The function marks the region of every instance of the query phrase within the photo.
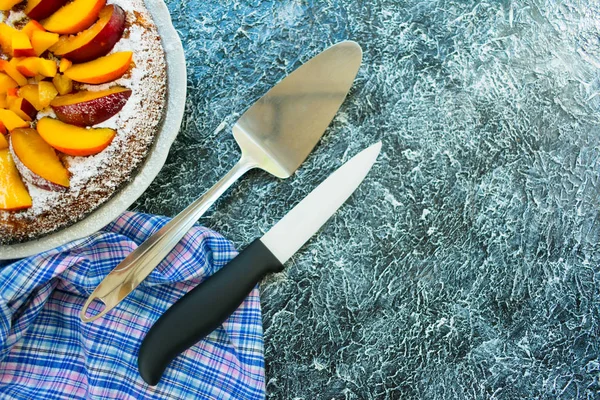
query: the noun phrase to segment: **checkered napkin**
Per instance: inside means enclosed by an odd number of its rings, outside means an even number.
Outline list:
[[[142,340],[153,323],[179,298],[224,265],[237,254],[226,238],[206,229],[196,226],[148,278],[110,313],[95,322],[83,324],[78,315],[86,298],[109,272],[132,250],[168,221],[164,218],[128,212],[98,233],[48,252],[12,263],[0,269],[0,399],[261,399],[265,397],[263,345],[259,295],[256,288],[237,311],[216,331],[177,358],[169,367],[157,387],[150,387],[142,381],[137,368],[137,354]]]

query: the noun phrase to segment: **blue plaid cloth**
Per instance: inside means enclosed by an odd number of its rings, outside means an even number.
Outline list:
[[[138,374],[137,355],[142,339],[155,321],[178,299],[233,258],[237,254],[231,243],[218,234],[200,227],[194,227],[171,253],[134,292],[106,316],[92,323],[84,324],[79,320],[79,313],[85,300],[106,275],[137,246],[167,222],[166,218],[127,212],[101,231],[89,237],[41,254],[12,263],[0,269],[0,399],[263,399],[265,395],[262,325],[259,296],[256,288],[234,314],[217,330],[178,357],[168,368],[157,387],[147,386]]]

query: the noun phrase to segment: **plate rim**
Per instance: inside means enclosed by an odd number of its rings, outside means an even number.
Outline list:
[[[0,245],[0,260],[7,260],[18,259],[38,254],[91,235],[110,223],[129,208],[147,189],[163,168],[168,156],[170,149],[178,134],[183,120],[187,95],[187,73],[185,55],[181,40],[172,22],[169,10],[163,0],[143,0],[157,28],[165,54],[167,69],[167,99],[162,122],[151,149],[142,165],[137,171],[134,178],[128,182],[114,195],[107,201],[81,220],[61,230],[27,242],[10,245]]]

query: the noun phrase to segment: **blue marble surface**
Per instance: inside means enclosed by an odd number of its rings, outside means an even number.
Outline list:
[[[594,0],[508,0],[496,1],[408,0],[244,1],[168,0],[173,21],[182,38],[187,57],[189,95],[185,120],[163,171],[134,209],[173,216],[225,174],[240,155],[229,129],[245,109],[285,75],[329,45],[348,38],[361,43],[365,60],[352,92],[320,144],[294,176],[282,181],[257,171],[247,175],[210,210],[199,222],[224,234],[240,248],[268,230],[287,211],[338,166],[371,143],[382,139],[384,147],[379,162],[358,191],[327,225],[289,262],[285,271],[262,284],[268,392],[271,399],[600,399],[599,320],[600,225],[598,219],[600,176],[600,5]]]

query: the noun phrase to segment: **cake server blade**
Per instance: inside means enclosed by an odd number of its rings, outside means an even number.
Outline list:
[[[80,317],[83,322],[93,321],[103,316],[117,305],[138,286],[169,253],[210,206],[238,179],[250,169],[259,168],[280,178],[286,178],[292,175],[310,153],[325,131],[349,92],[362,61],[362,50],[356,42],[345,41],[332,46],[308,61],[271,89],[244,113],[233,127],[233,134],[241,150],[241,157],[237,164],[218,182],[202,196],[145,241],[109,273],[88,298],[81,310]]]
[[[283,268],[283,264],[309,240],[351,195],[359,186],[373,166],[381,149],[380,141],[352,158],[332,174],[291,210],[261,238],[254,241],[235,258],[218,271],[180,299],[164,313],[152,327],[143,341],[138,356],[138,368],[143,379],[151,385],[156,385],[170,362],[179,354],[212,332],[228,318],[240,305],[260,280],[269,273],[280,272]]]

